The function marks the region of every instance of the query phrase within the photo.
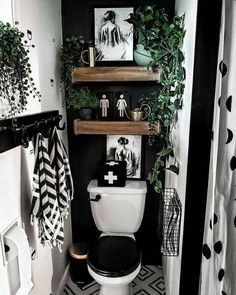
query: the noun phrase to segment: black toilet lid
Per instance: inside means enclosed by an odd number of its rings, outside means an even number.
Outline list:
[[[127,275],[134,271],[137,268],[141,261],[141,252],[136,243],[135,240],[130,237],[122,236],[101,236],[98,240],[92,249],[88,252],[88,264],[93,271],[103,276],[110,277],[119,277]]]

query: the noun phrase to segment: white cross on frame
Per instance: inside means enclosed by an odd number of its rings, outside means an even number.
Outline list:
[[[104,178],[106,181],[107,179],[109,184],[113,184],[114,180],[117,180],[117,175],[115,175],[114,176],[113,171],[108,171],[108,175],[104,175]]]

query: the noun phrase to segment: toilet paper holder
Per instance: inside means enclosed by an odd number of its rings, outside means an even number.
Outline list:
[[[11,248],[6,242],[4,237],[13,227],[18,225],[18,221],[16,220],[9,225],[5,230],[0,233],[0,241],[2,252],[3,262],[3,266],[6,266],[8,261],[8,255],[11,249]]]
[[[5,253],[9,252],[10,251],[10,247],[6,244],[4,242],[4,249]]]
[[[8,226],[4,231],[0,233],[0,248],[2,249],[3,265],[4,266],[6,266],[8,261],[10,257],[8,256],[10,252],[11,254],[12,252],[11,246],[7,244],[4,237],[14,226],[18,226],[18,221],[16,220]],[[32,260],[35,260],[37,254],[35,249],[30,249],[32,250],[31,257]],[[16,252],[13,258],[18,254]]]
[[[4,268],[5,273],[8,280],[8,287],[11,294],[16,294],[20,291],[20,294],[26,294],[24,290],[30,290],[33,285],[31,278],[31,270],[30,253],[28,247],[28,242],[27,237],[24,231],[17,221],[15,221],[6,228],[1,234],[1,244]]]

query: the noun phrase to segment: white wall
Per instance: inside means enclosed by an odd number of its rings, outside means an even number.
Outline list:
[[[59,293],[60,282],[65,273],[68,265],[68,248],[71,244],[71,233],[70,218],[66,221],[65,228],[65,241],[62,254],[56,249],[51,251],[48,247],[42,247],[37,238],[37,227],[32,229],[29,223],[29,213],[31,197],[31,185],[33,161],[33,156],[30,152],[30,148],[26,150],[20,147],[0,154],[0,196],[5,204],[0,206],[0,232],[15,219],[18,219],[23,225],[28,236],[31,248],[36,248],[37,252],[36,258],[32,263],[32,267],[34,287],[30,295],[53,294]],[[18,20],[20,24],[19,29],[24,32],[27,38],[27,30],[32,31],[32,42],[35,46],[30,52],[30,61],[32,66],[33,76],[35,82],[42,95],[42,101],[40,102],[35,98],[30,98],[27,107],[27,111],[23,114],[27,114],[57,109],[63,116],[63,121],[66,121],[66,113],[63,107],[62,96],[60,90],[60,77],[58,55],[62,40],[61,13],[61,0],[43,0],[39,1],[35,0],[0,0],[0,20],[7,21],[11,23]],[[8,295],[6,276],[2,275],[3,266],[1,254],[0,257],[0,294]],[[66,131],[62,131],[62,137],[67,145]],[[54,79],[54,84],[52,87],[49,80]],[[13,7],[9,4],[13,3]],[[4,212],[8,214],[3,215]]]
[[[18,189],[20,186],[20,165],[15,165],[15,163],[20,163],[20,154],[19,149],[15,149],[0,155],[0,197],[1,201],[0,210],[0,232],[3,232],[8,225],[15,221],[15,220],[18,215],[18,210],[19,206],[15,205],[16,201],[20,199],[20,190]],[[12,14],[12,10],[11,1],[7,0],[0,0],[0,20],[6,22],[12,23],[13,19]],[[0,252],[0,292],[7,295],[10,291],[8,287],[8,280],[4,265],[2,252]],[[1,246],[0,249],[2,251]]]
[[[16,148],[9,151],[5,153],[0,154],[0,198],[1,202],[0,207],[0,234],[10,225],[16,220],[19,215],[20,185],[20,148]],[[5,266],[4,265],[2,249],[0,244],[0,294],[8,295],[10,291],[8,285],[8,280]]]
[[[0,13],[0,20],[4,22],[9,22],[11,25],[13,20],[12,13],[12,8],[11,1],[9,0],[0,0],[0,8],[1,6]]]
[[[183,211],[181,225],[180,250],[179,256],[175,257],[171,257],[163,256],[163,265],[166,288],[166,295],[179,295],[179,288],[181,265],[183,234],[184,214],[185,202],[188,154],[189,140],[190,117],[191,111],[192,92],[193,80],[194,58],[195,48],[196,28],[197,10],[198,0],[176,0],[175,5],[177,15],[181,15],[185,14],[185,22],[186,36],[185,36],[183,49],[185,56],[185,61],[184,65],[186,69],[186,76],[184,98],[183,96],[184,105],[182,110],[179,115],[179,119],[176,128],[173,132],[173,143],[175,147],[175,154],[180,165],[180,172],[178,176],[170,172],[166,172],[166,187],[175,187],[181,200]]]

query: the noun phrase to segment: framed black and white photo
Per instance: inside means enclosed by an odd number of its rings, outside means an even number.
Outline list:
[[[123,7],[119,8],[95,8],[94,11],[95,37],[95,44],[98,54],[96,59],[100,61],[133,61],[133,32],[132,25],[125,21],[125,20],[129,18],[129,14],[134,12],[133,7]]]
[[[107,135],[107,147],[106,145],[107,160],[124,161],[126,162],[126,170],[127,178],[134,178],[141,179],[141,156],[142,140],[142,136],[138,135]]]

